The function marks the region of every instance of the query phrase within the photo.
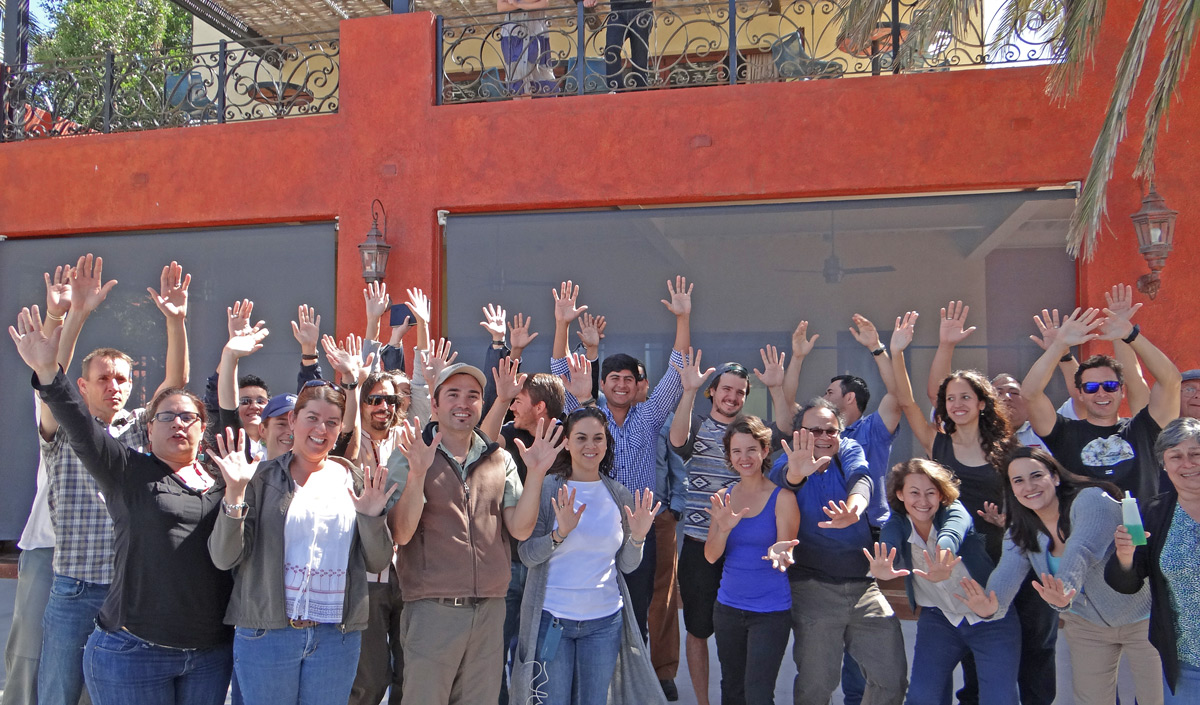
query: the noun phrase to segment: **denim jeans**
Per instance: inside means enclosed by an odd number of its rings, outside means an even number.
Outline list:
[[[841,674],[841,686],[843,693],[843,705],[860,705],[865,691],[866,681],[861,669],[850,655],[848,650],[844,649]]]
[[[1051,705],[1055,702],[1057,686],[1056,661],[1056,644],[1058,632],[1059,614],[1045,602],[1031,585],[1038,578],[1031,569],[1013,601],[1011,609],[1016,611],[1021,625],[1021,647],[1018,684],[1022,705]],[[978,684],[975,674],[975,661],[969,651],[964,658],[962,666],[964,686],[957,694],[959,705],[979,705]]]
[[[922,607],[919,618],[912,670],[906,705],[942,705],[954,669],[968,651],[974,654],[979,684],[979,695],[982,705],[1017,705],[1019,700],[1016,680],[1019,667],[1021,634],[1019,617],[1011,610],[1001,619],[993,622],[982,621],[972,625],[965,620],[955,627],[938,608]]]
[[[43,638],[38,680],[38,702],[44,705],[77,705],[84,688],[84,673],[83,668],[84,648],[96,626],[96,618],[108,594],[109,585],[90,583],[61,575],[55,574],[43,619]]]
[[[1180,671],[1173,694],[1164,677],[1164,705],[1193,705],[1200,701],[1200,669],[1181,662],[1179,665]]]
[[[273,705],[323,705],[347,702],[355,679],[361,644],[361,631],[342,632],[336,624],[321,624],[310,628],[253,629],[240,627],[236,629],[233,649],[234,667],[245,702],[254,705],[269,703]]]
[[[608,692],[615,670],[617,657],[620,650],[623,625],[623,610],[619,610],[612,615],[596,619],[580,621],[564,619],[557,620],[562,626],[562,634],[552,660],[540,663],[545,672],[545,678],[534,677],[534,690],[546,693],[543,705],[606,705]],[[537,647],[539,655],[551,624],[557,619],[548,612],[543,610],[539,628]]]
[[[230,644],[202,649],[181,649],[162,646],[146,641],[124,630],[109,632],[97,627],[88,640],[84,658],[86,683],[94,705],[223,705],[228,691],[232,669],[232,652]]]
[[[24,705],[37,702],[37,679],[43,639],[43,619],[53,580],[52,563],[54,548],[35,548],[20,551],[18,562],[18,575],[10,633],[5,647],[4,662],[6,678],[0,700],[1,705]]]
[[[503,636],[505,654],[499,701],[499,705],[508,705],[509,680],[508,675],[511,669],[516,646],[520,620],[520,610],[528,572],[528,568],[521,561],[513,561],[511,567],[511,576],[507,594],[505,599],[506,609]]]
[[[609,90],[632,87],[641,88],[647,85],[646,75],[649,63],[649,37],[654,24],[653,10],[649,2],[618,2],[613,3],[607,20],[604,57]],[[628,79],[621,79],[623,69],[622,48],[628,36],[630,47],[631,74]]]
[[[714,623],[718,656],[721,667],[721,705],[773,705],[776,681],[791,632],[790,611],[766,612],[755,612],[734,608],[717,602],[714,607]]]

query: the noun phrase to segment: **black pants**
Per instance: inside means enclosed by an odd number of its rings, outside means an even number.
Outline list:
[[[773,705],[776,680],[791,632],[791,619],[790,610],[774,612],[752,612],[727,606],[717,602],[713,614],[718,657],[721,667],[721,705]]]
[[[655,572],[656,566],[656,546],[655,533],[652,531],[647,534],[643,548],[643,556],[640,565],[632,572],[625,574],[625,580],[629,592],[633,610],[643,641],[648,643],[648,613],[653,594]]]
[[[1058,613],[1038,595],[1031,583],[1038,577],[1030,570],[1013,601],[1012,609],[1016,609],[1021,625],[1021,652],[1018,680],[1021,705],[1052,705],[1056,696],[1056,642],[1058,630]],[[962,661],[964,687],[957,693],[959,705],[978,705],[978,686],[973,658],[969,652]]]

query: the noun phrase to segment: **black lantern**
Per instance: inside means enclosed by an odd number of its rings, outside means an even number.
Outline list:
[[[1161,285],[1161,277],[1160,273],[1173,246],[1174,224],[1178,212],[1168,208],[1152,182],[1149,191],[1143,199],[1141,209],[1131,216],[1137,235],[1140,253],[1146,260],[1151,271],[1137,280],[1137,290],[1154,299]]]
[[[362,263],[362,276],[367,283],[384,281],[391,246],[386,243],[387,219],[386,211],[379,199],[374,199],[371,204],[372,216],[372,225],[364,242],[358,245]],[[384,232],[381,234],[378,228],[378,221],[379,215],[376,211],[376,204],[384,219]]]

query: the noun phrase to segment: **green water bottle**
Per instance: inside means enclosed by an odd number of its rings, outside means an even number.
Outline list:
[[[1147,541],[1146,534],[1143,526],[1137,501],[1131,494],[1127,492],[1125,497],[1122,501],[1123,524],[1132,538],[1133,545],[1140,546],[1146,545]]]

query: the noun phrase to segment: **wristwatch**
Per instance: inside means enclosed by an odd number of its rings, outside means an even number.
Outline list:
[[[1140,324],[1135,324],[1130,334],[1126,337],[1122,339],[1122,342],[1129,344],[1133,343],[1140,335]]]
[[[359,383],[357,380],[348,383],[344,383],[340,385],[343,390],[348,391],[352,391],[357,388]]]
[[[872,355],[878,357],[886,352],[886,347],[881,344],[878,348],[872,351]]]

